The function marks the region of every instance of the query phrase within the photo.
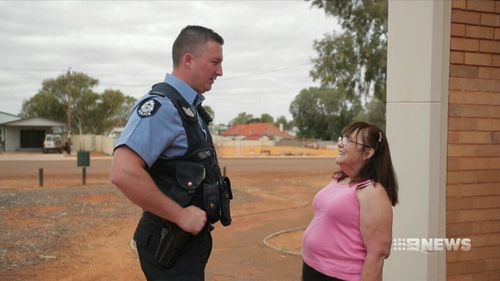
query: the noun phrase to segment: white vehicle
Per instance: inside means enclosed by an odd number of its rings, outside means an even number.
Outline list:
[[[60,153],[64,152],[63,151],[63,146],[61,138],[61,136],[56,134],[47,134],[45,137],[43,144],[43,148],[42,149],[43,153],[46,153],[50,151],[54,151]]]

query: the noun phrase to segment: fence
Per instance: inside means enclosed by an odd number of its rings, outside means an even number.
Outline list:
[[[101,135],[72,135],[71,139],[72,145],[72,150],[75,151],[83,150],[88,151],[95,151],[102,152],[108,155],[112,155],[113,151],[114,145],[117,139]]]
[[[234,139],[213,135],[214,144],[218,150],[233,151],[229,154],[233,154],[237,156],[250,155],[257,155],[272,154],[272,152],[281,151],[280,153],[287,154],[317,154],[314,152],[305,152],[292,150],[288,151],[277,149],[271,151],[269,148],[274,147],[295,147],[299,148],[307,147],[317,149],[335,150],[334,142],[326,142],[318,141],[314,142],[298,141],[284,141],[276,142],[272,140],[232,140]],[[102,152],[108,155],[112,155],[117,138],[100,135],[72,135],[72,150],[76,152],[80,150]],[[314,143],[314,147],[310,145]]]

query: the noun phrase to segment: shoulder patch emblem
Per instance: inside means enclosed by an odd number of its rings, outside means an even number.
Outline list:
[[[192,118],[195,117],[195,114],[189,107],[187,108],[183,106],[182,107],[182,108],[186,115]]]
[[[161,105],[158,101],[152,98],[147,98],[141,102],[137,109],[137,112],[140,117],[149,117],[153,115],[154,115]]]

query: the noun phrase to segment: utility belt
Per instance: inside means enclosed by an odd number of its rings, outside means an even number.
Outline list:
[[[148,211],[143,211],[142,215],[142,219],[153,223],[156,225],[160,225],[165,226],[170,224],[174,224],[174,223],[164,219]],[[198,233],[200,234],[204,232],[208,232],[213,230],[213,226],[212,225],[207,223],[207,225]]]
[[[211,224],[220,221],[222,225],[227,226],[231,224],[230,201],[233,197],[229,178],[225,176],[215,177],[207,173],[205,167],[202,163],[185,160],[177,160],[173,161],[168,161],[156,163],[148,172],[149,172],[159,189],[166,195],[183,207],[194,205],[205,211],[207,215],[207,221]],[[175,171],[174,176],[168,174],[166,171]]]
[[[207,224],[201,232],[209,231],[213,229],[212,224],[218,221],[225,226],[231,225],[230,201],[233,197],[229,178],[224,176],[219,177],[215,180],[211,180],[210,175],[207,175],[205,167],[202,163],[185,160],[165,161],[160,161],[155,163],[148,171],[160,190],[183,207],[194,205],[199,207],[205,211],[207,216]],[[174,266],[178,258],[182,253],[185,245],[192,239],[193,235],[182,230],[179,226],[172,222],[163,219],[149,212],[145,211],[142,218],[148,220],[162,224],[161,235],[160,241],[155,253],[155,258],[158,263],[168,268]],[[166,171],[175,171],[175,176],[173,177]]]

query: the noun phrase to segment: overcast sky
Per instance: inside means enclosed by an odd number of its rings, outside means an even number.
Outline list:
[[[0,111],[15,114],[19,114],[23,101],[37,94],[43,80],[58,77],[70,68],[74,71],[83,72],[99,80],[99,87],[95,89],[99,93],[108,88],[119,89],[126,95],[138,98],[145,94],[153,84],[163,80],[165,74],[172,71],[171,45],[182,28],[189,24],[202,25],[213,29],[225,39],[223,69],[224,75],[217,80],[210,92],[206,93],[205,103],[215,111],[215,123],[227,123],[239,113],[245,112],[259,118],[262,113],[269,113],[275,118],[283,114],[290,120],[289,105],[301,89],[319,85],[308,75],[313,66],[311,59],[318,56],[312,47],[314,41],[333,31],[337,27],[335,18],[325,16],[324,11],[310,6],[310,2],[297,0],[279,1],[225,1],[0,1]]]

